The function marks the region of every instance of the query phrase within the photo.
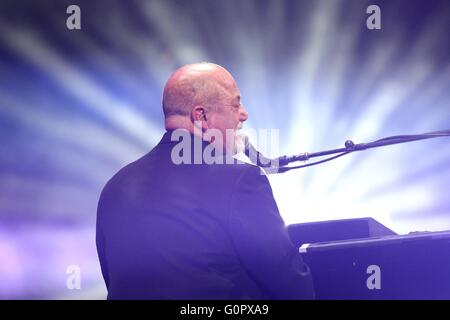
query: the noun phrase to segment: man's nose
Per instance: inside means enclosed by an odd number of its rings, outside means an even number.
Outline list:
[[[247,120],[249,116],[243,105],[241,103],[240,114],[240,121],[243,122]]]

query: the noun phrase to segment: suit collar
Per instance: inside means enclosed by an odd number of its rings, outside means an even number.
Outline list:
[[[172,144],[174,145],[180,143],[185,139],[190,139],[188,143],[190,143],[191,151],[191,155],[194,155],[195,149],[195,145],[197,145],[200,141],[202,153],[210,143],[201,139],[201,138],[193,134],[188,131],[183,129],[178,129],[183,131],[182,132],[178,132],[174,135],[175,130],[167,130],[163,136],[159,144]],[[225,159],[221,162],[229,164],[240,162],[233,157],[227,156],[222,154],[216,157]]]
[[[173,139],[172,137],[173,133],[177,130],[167,130],[164,134],[160,142],[160,144],[165,144],[170,143],[175,144],[180,142],[182,138],[180,138],[180,134],[174,135]],[[203,147],[209,145],[209,142],[203,140],[199,137],[195,135],[184,129],[177,129],[178,131],[182,130],[183,136],[181,137],[187,137],[189,134],[191,141],[197,140],[201,140]]]

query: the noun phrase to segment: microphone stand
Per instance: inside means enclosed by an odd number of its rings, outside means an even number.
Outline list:
[[[450,130],[446,130],[442,131],[439,131],[421,134],[409,135],[402,135],[392,136],[377,140],[372,142],[356,144],[351,140],[346,140],[344,148],[335,149],[311,153],[306,153],[290,156],[282,156],[263,163],[257,160],[257,165],[266,169],[267,173],[283,173],[294,169],[298,169],[330,161],[345,155],[358,151],[390,145],[441,137],[450,136]],[[288,164],[293,162],[302,161],[307,161],[312,158],[319,157],[335,154],[337,155],[325,159],[304,165],[290,167]],[[266,160],[268,160],[257,151],[256,151],[257,156]],[[246,154],[249,155],[249,148],[246,148]],[[274,167],[272,163],[278,163],[278,166]],[[249,144],[250,148],[255,151],[254,147]]]

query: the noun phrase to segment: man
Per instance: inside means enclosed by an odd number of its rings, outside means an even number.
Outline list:
[[[222,67],[208,62],[183,66],[171,76],[164,87],[163,102],[166,133],[158,145],[146,155],[123,168],[107,183],[100,197],[97,220],[97,247],[103,274],[108,291],[108,299],[310,299],[314,297],[310,272],[289,240],[277,207],[267,178],[258,167],[248,164],[232,164],[228,162],[208,164],[176,163],[173,150],[179,143],[171,138],[178,131],[186,132],[193,144],[200,143],[202,152],[212,144],[216,147],[216,156],[228,157],[237,151],[238,130],[249,117],[240,101],[240,92],[232,76]],[[221,133],[213,138],[207,135],[208,129]],[[193,148],[182,152],[197,151]]]

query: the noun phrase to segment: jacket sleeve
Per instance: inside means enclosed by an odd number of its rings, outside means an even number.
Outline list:
[[[105,192],[103,189],[97,208],[96,234],[96,246],[100,264],[101,270],[105,283],[107,289],[109,289],[109,277],[107,265],[108,263],[105,252],[106,250],[106,246],[105,239],[103,231],[103,216],[105,213],[105,200],[104,198]]]
[[[249,166],[239,178],[232,193],[229,211],[229,228],[234,247],[243,266],[250,276],[270,299],[314,299],[313,283],[309,268],[303,261],[298,251],[292,244],[289,238],[283,221],[280,215],[268,179],[257,166]]]

